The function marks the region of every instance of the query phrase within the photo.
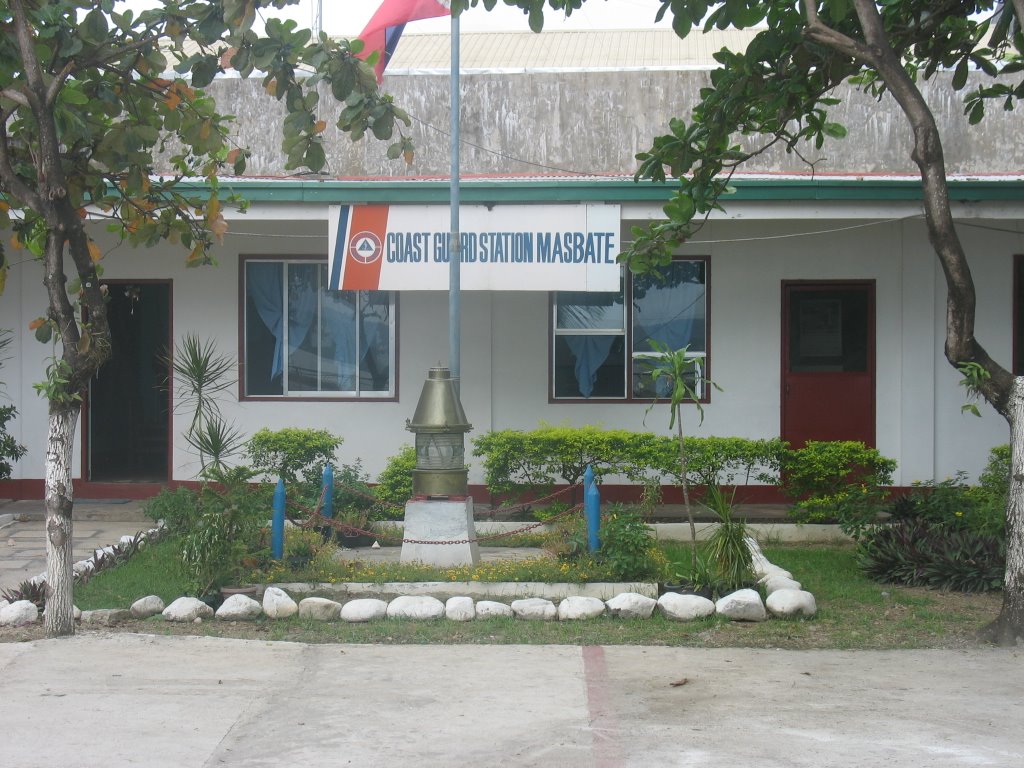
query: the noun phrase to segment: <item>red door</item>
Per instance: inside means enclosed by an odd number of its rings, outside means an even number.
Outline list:
[[[856,440],[873,447],[875,442],[874,283],[867,282],[803,283],[783,283],[782,438],[795,448],[801,447],[809,440]]]

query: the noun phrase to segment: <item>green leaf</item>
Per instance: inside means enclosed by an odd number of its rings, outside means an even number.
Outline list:
[[[971,125],[975,125],[981,122],[984,117],[985,107],[983,100],[980,99],[974,103],[969,112],[968,118]]]
[[[833,138],[840,139],[847,137],[847,129],[842,124],[831,122],[826,122],[822,128],[825,134]]]
[[[393,135],[394,127],[394,119],[390,112],[373,121],[372,130],[374,137],[381,140],[389,139]]]
[[[322,144],[318,142],[311,142],[306,152],[304,159],[304,164],[311,170],[316,172],[322,170],[326,163],[326,159],[324,149]]]
[[[538,5],[531,6],[529,13],[529,26],[532,32],[537,33],[542,33],[544,21],[543,6],[538,4]]]
[[[89,103],[89,98],[78,89],[77,85],[69,82],[61,92],[61,98],[65,103],[73,105],[84,105]]]
[[[79,33],[84,41],[93,45],[100,45],[106,41],[108,34],[108,28],[105,14],[100,9],[92,9],[85,17],[79,26]]]
[[[962,89],[966,83],[969,71],[969,60],[966,56],[961,58],[956,67],[954,73],[952,80],[952,85],[953,89],[958,91]]]

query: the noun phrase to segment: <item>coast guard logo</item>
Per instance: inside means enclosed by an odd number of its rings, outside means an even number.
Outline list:
[[[364,264],[369,264],[374,262],[379,259],[382,253],[382,245],[378,236],[372,232],[366,231],[362,231],[353,236],[350,240],[349,249],[350,257],[357,262]]]

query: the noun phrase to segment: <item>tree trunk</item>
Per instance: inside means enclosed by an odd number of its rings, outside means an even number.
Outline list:
[[[1024,639],[1024,377],[1018,376],[1014,380],[1010,401],[1011,465],[1006,515],[1006,565],[1001,612],[996,620],[981,631],[982,638],[1000,645],[1012,646],[1020,639]]]
[[[855,9],[862,26],[868,46],[849,53],[875,68],[900,107],[913,131],[914,147],[911,156],[921,173],[925,218],[929,239],[943,270],[947,287],[946,335],[945,355],[954,368],[965,362],[978,363],[989,376],[976,382],[976,389],[1010,425],[1012,454],[1006,525],[1007,557],[1002,610],[995,623],[985,631],[990,639],[1001,644],[1012,643],[1024,633],[1024,499],[1024,383],[991,358],[975,337],[976,294],[969,263],[957,233],[951,209],[942,142],[932,111],[888,39],[877,4],[871,0],[854,0]]]
[[[73,523],[72,519],[73,497],[71,474],[72,453],[76,422],[80,409],[76,406],[50,409],[45,472],[45,502],[47,569],[45,628],[50,637],[68,636],[74,634],[73,597],[74,578],[72,562]]]

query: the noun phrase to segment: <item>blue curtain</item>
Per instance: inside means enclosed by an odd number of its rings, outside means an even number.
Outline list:
[[[616,336],[566,335],[562,337],[566,342],[575,358],[575,373],[579,391],[583,397],[589,398],[593,391],[598,371],[607,359]]]
[[[690,345],[694,323],[699,310],[703,310],[704,285],[699,283],[684,283],[675,287],[649,290],[643,298],[634,302],[634,350],[639,351],[650,350],[649,340],[655,340],[675,350]],[[702,346],[695,351],[704,351]]]
[[[324,328],[333,344],[333,362],[340,390],[357,390],[356,378],[359,374],[357,359],[364,362],[387,323],[380,320],[374,312],[369,300],[369,294],[362,294],[352,291],[339,292],[326,290],[322,303]],[[357,327],[357,301],[359,307],[358,314],[359,323]],[[357,335],[359,340],[357,349]]]
[[[317,316],[318,301],[318,281],[319,265],[304,265],[293,265],[288,271],[290,283],[288,305],[288,345],[289,359],[303,344]],[[316,347],[314,340],[314,352]]]
[[[325,330],[333,344],[333,361],[339,390],[354,390],[356,371],[356,314],[355,303],[357,299],[357,293],[347,292],[326,292],[323,303],[323,321]]]
[[[283,371],[282,349],[283,343],[283,265],[279,263],[259,262],[248,262],[246,270],[247,294],[252,300],[260,318],[275,340],[275,347],[271,371],[271,380],[281,376]]]

